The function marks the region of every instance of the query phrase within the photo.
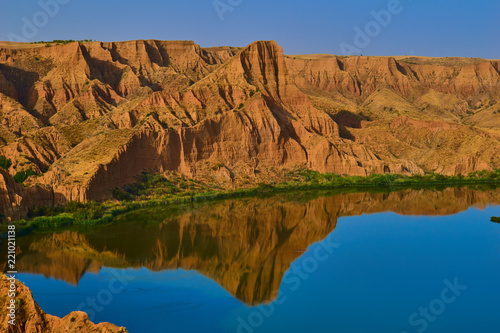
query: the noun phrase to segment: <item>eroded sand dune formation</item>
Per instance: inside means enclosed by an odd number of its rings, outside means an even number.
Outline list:
[[[14,218],[24,216],[29,205],[60,204],[70,200],[86,201],[108,198],[112,189],[130,182],[143,170],[176,171],[190,177],[211,177],[232,186],[247,182],[278,180],[283,170],[305,167],[322,172],[356,175],[379,173],[419,174],[425,172],[437,172],[450,175],[499,167],[500,133],[500,61],[466,58],[293,56],[284,56],[281,48],[274,41],[258,41],[244,48],[223,47],[203,49],[191,41],[140,41],[110,43],[92,42],[29,48],[0,48],[0,153],[14,162],[8,171],[0,170],[0,205],[5,215]],[[30,168],[39,175],[28,178],[25,187],[15,184],[11,175]]]

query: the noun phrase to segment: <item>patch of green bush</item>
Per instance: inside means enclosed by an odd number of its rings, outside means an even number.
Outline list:
[[[76,42],[91,42],[96,41],[91,39],[75,40],[70,39],[68,40],[61,40],[43,41],[31,42],[31,44],[46,44],[46,46],[50,44],[48,43],[62,44],[64,45],[69,43]]]
[[[65,207],[52,207],[44,206],[40,207],[36,206],[29,210],[28,215],[29,218],[33,218],[43,216],[54,216],[59,214],[65,211]]]
[[[114,198],[119,201],[129,201],[133,199],[133,195],[130,193],[121,188],[115,188],[112,192],[113,198]]]
[[[27,178],[36,174],[32,169],[28,169],[28,170],[17,172],[13,177],[16,182],[22,184]]]
[[[9,159],[2,155],[1,157],[0,155],[0,168],[2,168],[6,170],[8,170],[12,164],[12,163],[11,159]]]

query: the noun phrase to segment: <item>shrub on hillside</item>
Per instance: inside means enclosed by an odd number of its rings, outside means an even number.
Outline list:
[[[14,180],[18,183],[23,183],[27,178],[36,174],[32,169],[28,169],[28,170],[18,172],[13,176]]]
[[[0,156],[0,168],[4,168],[2,169],[8,170],[11,165],[12,165],[12,161],[4,156]]]

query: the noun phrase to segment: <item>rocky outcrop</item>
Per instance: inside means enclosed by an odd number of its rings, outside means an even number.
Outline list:
[[[66,109],[71,106],[75,112],[82,114],[83,120],[98,117],[138,91],[142,87],[149,87],[155,90],[177,90],[190,84],[210,73],[210,67],[219,64],[235,51],[227,50],[224,54],[203,50],[192,42],[173,42],[148,40],[113,43],[72,43],[65,45],[22,50],[0,49],[0,59],[4,59],[0,72],[0,92],[13,98],[22,96],[22,104],[45,121],[55,125],[70,120],[73,113]],[[16,87],[3,76],[4,72],[17,83]],[[47,120],[61,111],[64,113],[50,120]]]
[[[16,183],[11,175],[2,169],[0,169],[0,204],[2,216],[10,220],[17,220],[26,217],[28,213],[28,209],[34,206],[53,206],[57,202],[56,197],[52,189],[40,185],[36,185],[26,188],[21,185]]]
[[[0,277],[0,288],[1,292],[0,301],[3,305],[0,311],[1,319],[2,317],[1,327],[4,332],[11,333],[34,332],[38,333],[47,332],[56,333],[71,332],[94,333],[100,333],[127,332],[125,328],[106,323],[95,324],[90,322],[87,314],[79,311],[71,312],[63,318],[56,317],[45,313],[34,300],[30,291],[26,286],[15,279],[16,300],[15,304],[16,310],[15,325],[9,324],[7,304],[11,301],[8,295],[10,291],[11,281],[3,273]]]
[[[479,158],[472,156],[461,156],[457,161],[455,165],[444,167],[442,170],[438,169],[437,172],[447,175],[455,175],[457,174],[466,175],[477,170],[483,170],[492,171],[491,167],[483,160]]]
[[[17,98],[17,93],[15,88],[12,83],[7,80],[4,76],[0,70],[0,96],[4,95],[5,96],[15,99]]]
[[[497,157],[500,152],[499,138],[497,134],[460,124],[438,121],[412,119],[406,116],[401,116],[390,120],[372,122],[362,129],[353,129],[359,143],[373,151],[383,160],[390,160],[393,156],[411,161],[425,170],[448,175],[466,175],[471,172],[482,170],[492,170],[497,164]],[[387,142],[383,146],[382,142]]]
[[[254,169],[256,161],[261,168],[280,168],[307,165],[317,170],[365,175],[372,172],[381,172],[390,168],[368,151],[360,147],[338,149],[333,145],[338,139],[338,126],[328,114],[313,107],[308,98],[290,81],[281,48],[274,42],[256,42],[242,50],[220,67],[184,91],[173,93],[167,90],[156,92],[142,101],[137,107],[143,112],[155,110],[155,114],[147,117],[138,129],[134,124],[140,113],[123,112],[119,118],[116,113],[112,121],[122,127],[134,125],[134,132],[117,143],[118,132],[110,132],[108,137],[114,137],[114,145],[104,148],[102,140],[86,141],[86,147],[79,145],[66,155],[64,165],[59,169],[60,163],[55,163],[43,180],[69,201],[108,198],[110,189],[125,184],[144,169],[155,169],[177,171],[192,177],[203,176],[208,161],[222,161],[229,170],[240,168]],[[68,183],[82,168],[82,161],[88,161],[86,154],[103,148],[108,152],[91,162],[92,167],[86,168],[87,176],[79,178],[79,183],[68,187]],[[165,65],[165,57],[150,58],[145,50],[134,62],[144,63],[144,68]],[[188,63],[176,63],[174,52],[168,63],[180,71],[185,70]],[[152,68],[143,75],[155,73]],[[197,55],[197,48],[193,47],[191,51]],[[349,152],[357,151],[359,158]],[[194,63],[199,63],[200,59],[194,58]],[[160,48],[159,55],[166,53]],[[367,160],[364,166],[360,159]]]

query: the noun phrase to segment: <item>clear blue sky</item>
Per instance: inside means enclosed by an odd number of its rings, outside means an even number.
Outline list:
[[[244,46],[256,40],[274,39],[283,47],[286,54],[319,53],[343,54],[342,43],[356,47],[355,53],[370,55],[401,55],[454,56],[500,58],[500,2],[496,0],[400,0],[399,13],[391,15],[391,22],[384,27],[371,25],[374,36],[368,41],[361,39],[355,44],[355,26],[363,30],[374,20],[370,13],[386,9],[392,0],[346,0],[342,1],[330,0],[217,0],[233,10],[222,13],[223,21],[214,7],[214,0],[40,0],[44,2],[59,1],[64,3],[53,17],[39,13],[42,9],[37,0],[10,1],[3,0],[0,15],[0,40],[9,40],[9,33],[33,41],[59,39],[94,39],[102,41],[114,41],[138,39],[193,40],[202,46],[217,46],[221,45]],[[24,20],[34,24],[34,14],[38,20],[37,32],[27,29],[28,34],[23,34]]]

